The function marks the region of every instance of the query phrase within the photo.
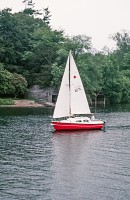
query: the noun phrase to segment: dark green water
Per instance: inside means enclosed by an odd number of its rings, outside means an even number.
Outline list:
[[[0,200],[130,200],[130,105],[119,105],[103,109],[103,108],[97,109],[97,117],[107,121],[106,128],[106,132],[100,131],[86,131],[68,132],[67,135],[64,131],[60,134],[53,131],[53,128],[50,124],[52,117],[52,109],[36,108],[0,108]]]

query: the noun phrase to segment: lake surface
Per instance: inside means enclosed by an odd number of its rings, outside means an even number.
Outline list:
[[[54,132],[53,128],[50,124],[52,117],[53,109],[37,108],[0,108],[0,200],[130,200],[130,105],[120,105],[109,108],[97,108],[97,117],[106,120],[106,131],[82,131],[64,132]]]

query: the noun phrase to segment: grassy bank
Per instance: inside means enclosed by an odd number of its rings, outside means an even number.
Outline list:
[[[4,106],[4,107],[8,106],[13,107],[45,107],[45,105],[40,103],[35,102],[34,100],[20,99],[8,99],[4,98],[6,99],[0,98],[0,106]]]
[[[6,99],[0,98],[0,105],[14,105],[15,101],[12,99]]]

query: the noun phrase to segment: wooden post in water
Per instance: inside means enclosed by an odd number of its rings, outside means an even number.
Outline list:
[[[95,113],[96,113],[97,101],[97,95],[95,95]]]
[[[105,109],[106,100],[104,95],[104,107]]]

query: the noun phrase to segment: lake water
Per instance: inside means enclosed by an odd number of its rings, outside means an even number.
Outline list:
[[[53,131],[53,127],[50,124],[52,117],[52,109],[38,108],[0,108],[0,200],[130,200],[130,105],[118,106],[102,109],[104,108],[97,109],[97,117],[106,120],[106,131],[86,131],[64,132],[60,134]]]

